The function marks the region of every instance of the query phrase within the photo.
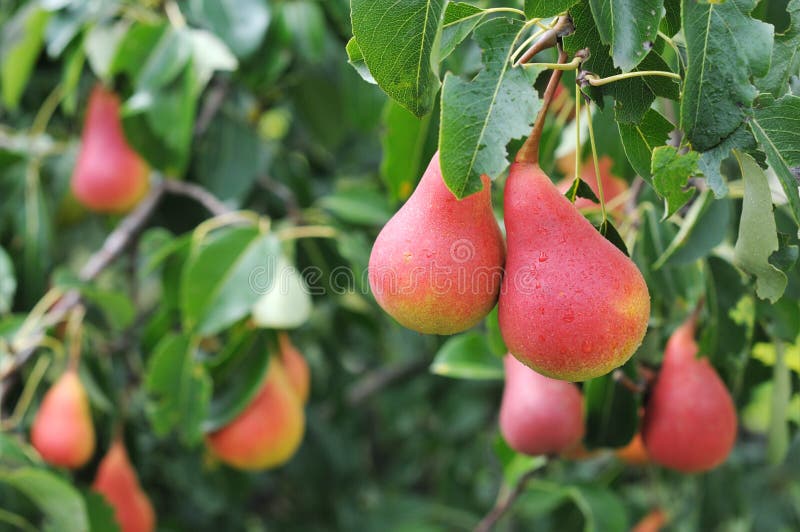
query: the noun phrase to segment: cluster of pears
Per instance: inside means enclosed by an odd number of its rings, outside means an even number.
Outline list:
[[[504,192],[504,206],[507,249],[492,209],[489,178],[484,175],[482,191],[458,201],[443,182],[438,154],[434,156],[411,197],[382,229],[374,244],[369,261],[369,281],[374,296],[382,308],[404,326],[422,333],[453,334],[475,326],[498,302],[500,331],[511,353],[525,365],[546,376],[561,380],[581,381],[600,376],[625,363],[639,346],[647,329],[651,301],[645,281],[633,261],[600,234],[540,168],[534,157],[521,150],[509,173]]]
[[[278,466],[286,462],[294,455],[302,441],[305,428],[304,406],[308,399],[310,384],[309,368],[303,356],[291,342],[287,333],[282,332],[278,335],[279,353],[270,360],[264,384],[253,400],[233,421],[207,436],[206,443],[216,457],[228,465],[245,470],[262,470]]]
[[[82,142],[76,165],[71,178],[71,190],[77,200],[88,209],[98,212],[118,213],[127,211],[137,204],[147,191],[149,184],[149,167],[142,157],[131,148],[126,139],[122,126],[120,114],[120,99],[116,94],[99,83],[93,89],[90,96],[82,136]]]
[[[642,429],[627,446],[617,451],[617,456],[627,463],[638,464],[653,462],[684,473],[708,471],[723,463],[731,452],[736,439],[737,421],[733,400],[718,374],[705,358],[697,358],[698,346],[694,338],[695,318],[691,317],[672,334],[666,346],[662,368],[651,391],[643,412]],[[545,377],[525,366],[508,354],[504,360],[506,381],[499,416],[500,431],[513,450],[531,455],[568,453],[578,447],[584,433],[584,416],[581,392],[575,384]]]
[[[95,450],[95,432],[88,397],[75,367],[69,367],[46,393],[31,428],[31,443],[45,461],[51,465],[73,469],[82,468],[92,457]],[[114,510],[114,514],[122,532],[150,532],[155,530],[155,512],[140,483],[121,439],[117,437],[98,466],[93,489],[105,497]]]

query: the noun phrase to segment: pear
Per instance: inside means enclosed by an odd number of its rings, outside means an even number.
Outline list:
[[[631,530],[631,532],[659,532],[668,524],[668,516],[661,508],[655,508],[643,517]]]
[[[298,327],[307,321],[311,314],[313,306],[310,291],[301,274],[289,261],[285,256],[280,255],[276,262],[276,269],[274,277],[271,283],[265,287],[264,292],[252,307],[252,317],[255,324],[260,327],[285,329]]]
[[[300,399],[301,403],[305,404],[308,400],[310,385],[310,373],[308,365],[304,357],[291,341],[287,332],[283,331],[278,334],[280,357],[281,362],[285,368],[286,374],[295,392]]]
[[[82,144],[71,180],[72,191],[79,202],[91,210],[99,212],[124,212],[132,208],[147,191],[149,184],[149,168],[145,161],[129,146],[124,134],[120,118],[120,101],[116,94],[98,84],[93,89],[90,96],[82,136]]]
[[[729,392],[715,370],[706,358],[697,359],[698,346],[694,338],[695,330],[695,321],[693,316],[683,324],[670,336],[665,351],[663,364],[646,405],[642,435],[647,452],[653,461],[666,467],[687,473],[706,471],[716,467],[726,460],[734,445],[737,432],[737,418],[734,404]]]
[[[301,443],[304,431],[305,419],[301,400],[293,387],[279,358],[274,357],[270,362],[265,383],[257,395],[244,411],[229,424],[207,436],[206,441],[213,453],[224,462],[236,468],[247,470],[263,470],[281,465],[292,457]]]
[[[141,486],[136,473],[130,461],[124,445],[120,439],[116,439],[111,446],[99,465],[92,488],[105,497],[108,503],[113,507],[116,520],[120,526],[121,532],[150,532],[155,529],[156,517],[151,503]]]
[[[650,308],[649,292],[641,273],[629,258],[599,233],[561,193],[536,163],[519,161],[512,164],[504,193],[504,204],[508,251],[505,274],[499,300],[499,324],[502,335],[510,352],[525,364],[543,375],[562,380],[581,381],[603,375],[625,363],[639,346],[646,332]]]
[[[442,179],[439,157],[436,152],[411,197],[383,228],[373,246],[369,262],[369,280],[372,292],[380,306],[403,326],[422,333],[448,335],[466,330],[478,323],[494,307],[500,287],[505,252],[502,235],[492,210],[490,180],[484,174],[482,190],[461,200],[455,198]]]
[[[627,464],[632,465],[643,465],[648,464],[650,460],[642,439],[641,433],[637,432],[627,445],[616,450],[615,453],[618,459]]]
[[[507,354],[504,358],[505,384],[499,418],[501,433],[512,449],[530,455],[555,454],[565,452],[579,445],[584,433],[584,420],[582,394],[575,384],[548,378],[535,372],[521,363],[513,356]]]
[[[31,442],[43,459],[52,465],[70,468],[78,468],[84,465],[93,455],[95,448],[95,433],[87,394],[74,368],[66,371],[46,393],[34,420],[31,431]]]

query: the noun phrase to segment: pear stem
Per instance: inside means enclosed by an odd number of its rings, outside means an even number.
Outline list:
[[[515,162],[537,164],[539,159],[539,146],[542,133],[547,112],[561,77],[562,70],[554,70],[551,75],[550,79],[544,93],[541,107],[537,116],[531,133],[517,154]],[[559,52],[558,63],[562,64],[566,62],[567,55],[559,45]]]
[[[646,384],[639,382],[637,382],[632,379],[621,370],[619,368],[613,372],[612,377],[615,382],[616,383],[621,385],[630,391],[636,394],[643,394],[646,390]]]

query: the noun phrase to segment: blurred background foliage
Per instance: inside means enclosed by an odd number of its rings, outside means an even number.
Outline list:
[[[348,0],[192,0],[177,3],[50,0],[28,1],[1,0],[0,5],[2,100],[0,115],[0,331],[13,330],[51,284],[74,284],[76,273],[120,219],[87,214],[67,194],[89,91],[98,78],[112,84],[124,100],[124,127],[130,141],[162,175],[199,183],[233,209],[248,209],[270,217],[274,223],[327,225],[337,229],[337,239],[300,239],[292,251],[296,266],[320,268],[312,318],[291,336],[309,361],[313,375],[305,441],[287,466],[261,474],[241,473],[212,462],[201,443],[184,441],[176,431],[158,435],[153,431],[151,401],[142,385],[150,355],[166,329],[154,319],[172,299],[177,282],[159,257],[208,217],[203,208],[185,197],[166,197],[136,245],[83,292],[90,301],[89,334],[82,372],[90,390],[101,447],[106,447],[116,415],[114,405],[125,404],[125,437],[142,483],[154,503],[162,530],[469,530],[494,503],[500,485],[512,485],[534,462],[514,454],[499,440],[496,419],[502,387],[496,326],[491,316],[472,338],[441,339],[408,332],[382,313],[368,293],[364,273],[374,235],[412,190],[437,145],[437,111],[420,121],[392,102],[375,86],[364,82],[348,63],[344,47],[351,35]],[[790,269],[786,295],[774,306],[755,299],[749,282],[730,263],[741,206],[741,182],[730,164],[731,197],[713,202],[700,197],[677,218],[662,221],[663,203],[647,185],[642,189],[634,223],[623,223],[620,230],[649,285],[653,301],[650,333],[633,361],[657,365],[667,336],[705,296],[701,344],[733,392],[742,420],[739,444],[725,465],[706,475],[686,477],[651,466],[627,466],[606,449],[582,459],[551,460],[540,470],[499,528],[511,530],[625,530],[656,506],[669,509],[672,530],[800,530],[800,347],[800,278]],[[626,413],[603,417],[586,447],[622,446],[636,429],[638,397],[614,403]],[[613,172],[631,182],[634,178],[609,107],[594,117],[600,152],[613,158]],[[784,354],[793,395],[786,406],[785,435],[773,432],[773,375],[777,349]],[[552,119],[544,137],[543,165],[555,179],[562,174],[556,156],[575,152],[562,125]],[[41,510],[12,484],[0,482],[0,507],[38,524]],[[467,74],[480,69],[480,50],[469,39],[450,56],[442,69]],[[14,435],[27,433],[37,400],[17,426],[1,436],[0,478],[16,463]],[[785,0],[761,1],[755,14],[780,29],[789,26]],[[3,387],[3,416],[9,415],[34,367],[31,363]],[[779,229],[796,245],[795,227],[786,210],[776,210]],[[775,437],[783,437],[788,449],[770,463],[766,451]],[[73,485],[85,492],[97,459],[74,477]],[[62,367],[57,359],[44,379],[49,383]],[[499,207],[504,178],[495,183],[495,205]],[[608,434],[627,435],[621,442],[608,442]],[[223,345],[232,328],[214,337]],[[601,390],[593,401],[611,401]],[[0,530],[16,528],[0,519]]]

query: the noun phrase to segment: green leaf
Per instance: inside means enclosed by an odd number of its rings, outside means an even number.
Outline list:
[[[403,2],[392,0],[351,0],[351,16],[353,32],[371,74],[384,92],[414,114],[420,117],[430,112],[440,85],[438,74],[438,59],[434,56],[445,4],[444,0],[407,0]]]
[[[700,3],[694,0],[683,0],[683,28],[686,41],[688,66],[685,76],[680,112],[682,129],[686,134],[694,150],[702,152],[712,149],[736,131],[745,119],[756,95],[756,90],[751,81],[751,77],[764,75],[769,65],[773,36],[773,27],[750,17],[757,0],[732,0],[722,3]]]
[[[244,58],[252,54],[257,50],[264,38],[270,21],[270,8],[266,0],[190,0],[189,5],[189,16],[201,26],[207,28],[226,43],[237,57]]]
[[[0,40],[0,85],[4,105],[11,109],[16,109],[32,72],[34,66],[44,44],[44,33],[50,14],[35,3],[27,3],[16,12],[12,18],[3,24]]]
[[[539,470],[547,464],[548,460],[547,456],[528,456],[514,451],[503,438],[499,433],[493,442],[492,448],[501,465],[503,473],[503,483],[507,486],[511,487],[515,486],[524,475]]]
[[[788,451],[789,445],[788,409],[792,394],[791,376],[787,365],[785,347],[782,342],[777,341],[775,345],[776,358],[773,368],[773,384],[770,413],[770,422],[766,454],[768,462],[774,465],[780,464],[784,459]]]
[[[145,386],[150,398],[147,410],[154,432],[162,437],[174,430],[179,434],[185,444],[194,444],[202,438],[202,424],[208,413],[212,389],[212,383],[204,367],[195,360],[195,349],[189,336],[172,333],[166,336],[158,343],[149,361],[145,377]]]
[[[374,226],[382,226],[392,215],[392,211],[384,195],[372,188],[362,187],[350,187],[325,196],[319,199],[317,204],[342,220],[352,224]]]
[[[85,503],[79,492],[67,482],[56,475],[45,470],[26,467],[8,471],[0,470],[0,481],[17,489],[27,497],[44,513],[46,521],[46,530],[56,532],[89,532],[89,522]]]
[[[0,467],[17,467],[22,466],[35,465],[42,462],[35,450],[23,442],[20,435],[9,432],[0,432]]]
[[[381,140],[383,152],[381,167],[381,177],[388,186],[392,200],[404,200],[408,198],[426,167],[427,161],[423,160],[425,153],[427,135],[431,120],[430,116],[419,119],[391,99],[385,105],[382,117],[383,129]]]
[[[444,376],[463,379],[500,380],[504,378],[503,360],[493,355],[485,337],[481,334],[474,332],[469,332],[452,337],[446,341],[439,350],[436,355],[430,369],[432,373]]]
[[[704,190],[686,213],[679,230],[666,249],[651,266],[655,270],[666,264],[681,264],[691,262],[704,257],[723,240],[726,235],[729,226],[731,206],[729,200],[714,200],[710,190]]]
[[[89,523],[89,529],[93,532],[120,532],[120,526],[117,521],[115,514],[115,510],[104,496],[94,491],[86,490],[83,494],[87,508],[87,512]]]
[[[238,227],[212,235],[197,243],[184,267],[181,282],[181,310],[185,329],[205,335],[215,334],[248,315],[253,305],[261,297],[251,284],[253,275],[276,260],[278,244],[274,237],[261,234],[256,227]]]
[[[785,94],[789,89],[790,76],[797,75],[800,70],[800,0],[791,0],[786,8],[791,20],[790,26],[784,33],[775,36],[769,71],[762,77],[756,80],[756,86],[762,92],[768,92],[777,98]]]
[[[270,359],[270,352],[265,341],[267,335],[264,331],[249,332],[233,340],[231,345],[225,348],[232,354],[221,364],[211,370],[215,392],[212,398],[208,414],[203,424],[203,431],[211,432],[229,423],[247,407],[259,391],[266,377]]]
[[[197,78],[196,80],[198,92],[202,91],[210,80],[215,71],[235,71],[238,66],[238,61],[226,44],[213,34],[204,30],[188,30],[189,38],[192,48],[192,59]]]
[[[362,51],[354,36],[346,43],[346,52],[348,56],[348,62],[356,71],[361,77],[365,81],[372,84],[377,84],[377,83],[366,64]]]
[[[506,146],[510,140],[527,135],[540,103],[532,85],[534,72],[519,68],[511,68],[509,59],[524,23],[506,18],[494,18],[480,25],[473,35],[483,51],[484,68],[472,81],[466,81],[450,73],[446,75],[442,93],[442,107],[439,143],[441,168],[445,183],[457,198],[462,198],[483,189],[481,174],[496,177],[507,167]]]
[[[635,124],[618,122],[619,133],[628,159],[635,172],[650,183],[652,178],[651,167],[652,153],[655,148],[665,145],[669,138],[669,134],[676,127],[657,111],[649,109],[644,115],[641,121]]]
[[[748,154],[737,154],[745,186],[745,190],[738,238],[735,245],[734,262],[745,271],[756,277],[757,295],[763,299],[768,299],[773,303],[781,297],[787,285],[787,278],[785,274],[770,264],[769,259],[773,252],[779,249],[770,191],[766,174]]]
[[[577,176],[566,193],[567,198],[573,203],[577,197],[588,199],[595,203],[599,203],[600,201],[590,186],[585,181],[578,177]]]
[[[652,48],[656,38],[663,7],[663,0],[590,0],[590,5],[603,43],[610,45],[614,64],[624,72],[628,72],[638,64]]]
[[[439,53],[439,60],[442,61],[448,57],[455,49],[474,29],[484,18],[483,14],[484,10],[474,5],[463,2],[449,2],[445,10],[443,22]]]
[[[17,285],[13,264],[7,252],[0,245],[0,314],[6,314],[11,310]]]
[[[697,152],[690,151],[682,154],[675,148],[671,146],[661,146],[653,150],[651,168],[653,186],[656,191],[665,201],[665,211],[663,219],[670,217],[688,201],[694,194],[692,189],[685,190],[689,177],[696,173],[699,156]]]
[[[112,331],[121,332],[132,325],[136,316],[136,310],[134,307],[129,295],[118,291],[106,290],[90,285],[84,285],[79,288],[82,295],[89,304],[97,306],[102,312]]]
[[[681,30],[681,0],[664,0],[664,17],[661,22],[663,31],[668,37],[672,37]]]
[[[170,26],[161,35],[158,41],[151,50],[147,59],[136,77],[137,90],[145,93],[164,87],[179,76],[192,56],[192,44],[188,32],[174,29]]]
[[[715,147],[702,153],[698,165],[700,171],[704,174],[707,184],[717,198],[727,196],[728,188],[720,170],[722,162],[731,155],[731,151],[735,149],[747,151],[755,147],[755,141],[752,134],[746,124],[742,124],[738,129],[721,143]]]
[[[568,10],[572,5],[576,4],[580,0],[525,0],[524,5],[524,10],[527,18],[542,18],[557,15]]]
[[[122,33],[121,38],[113,35],[99,41],[98,46],[117,44],[110,63],[107,68],[109,75],[120,73],[126,73],[135,81],[156,47],[166,32],[172,31],[167,24],[162,22],[157,24],[134,23],[126,31],[114,30]],[[105,63],[104,57],[100,63]],[[107,51],[112,54],[112,49]]]
[[[588,449],[603,447],[622,447],[630,441],[636,432],[639,424],[638,402],[637,397],[632,391],[615,381],[612,373],[604,376],[590,380],[584,383],[583,391],[586,416],[586,433],[584,437],[584,443]],[[621,370],[631,378],[636,380],[636,374],[633,363],[629,363]]]
[[[751,128],[759,144],[765,152],[770,167],[775,171],[790,205],[796,223],[800,224],[800,195],[798,191],[798,180],[789,168],[800,165],[800,106],[800,96],[787,95],[776,101],[770,95],[762,95],[758,102],[759,106],[755,111],[755,115],[750,122]]]
[[[570,497],[584,516],[584,532],[624,532],[628,530],[628,518],[624,504],[616,494],[608,489],[595,485],[583,485],[569,488]]]

